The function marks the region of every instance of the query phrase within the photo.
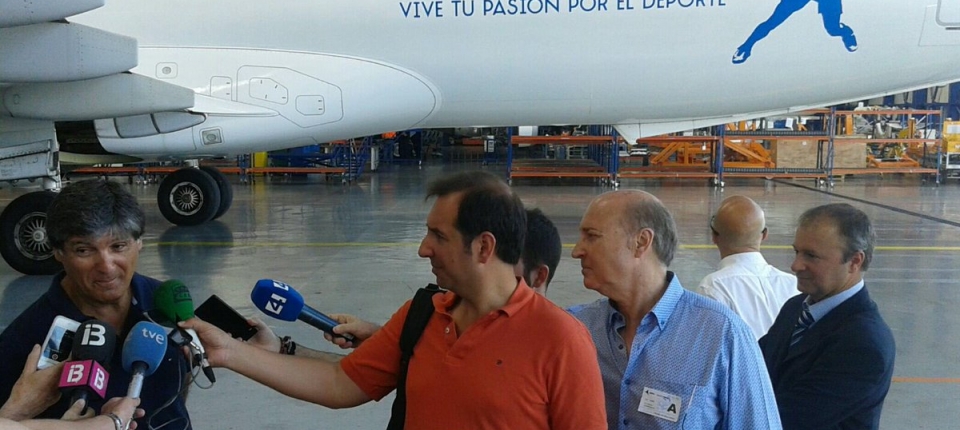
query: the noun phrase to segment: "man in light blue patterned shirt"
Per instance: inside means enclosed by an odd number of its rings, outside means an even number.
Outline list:
[[[670,213],[656,197],[640,190],[622,190],[602,194],[591,203],[580,224],[580,237],[572,256],[580,260],[585,287],[596,291],[606,297],[593,303],[573,307],[569,310],[588,327],[596,346],[603,379],[609,429],[781,429],[781,424],[768,373],[754,335],[741,319],[720,303],[683,289],[674,273],[667,271],[677,246],[676,225]]]

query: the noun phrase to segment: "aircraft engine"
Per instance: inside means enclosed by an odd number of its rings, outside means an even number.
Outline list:
[[[95,9],[104,5],[104,0],[43,1],[0,0],[0,8],[3,12],[0,16],[0,28],[20,26],[58,20]]]
[[[146,77],[133,74],[113,74],[104,77],[79,81],[18,84],[4,89],[2,95],[3,107],[15,118],[63,121],[75,121],[136,115],[183,109],[193,106],[194,93],[189,89]]]
[[[94,78],[129,70],[137,65],[137,43],[136,39],[73,23],[48,22],[0,29],[0,73],[0,82],[9,83],[71,81]]]

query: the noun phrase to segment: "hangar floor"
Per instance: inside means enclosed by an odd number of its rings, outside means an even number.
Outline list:
[[[428,262],[415,255],[430,205],[422,200],[426,182],[445,171],[464,167],[387,167],[380,172],[366,175],[358,183],[345,186],[318,178],[260,180],[251,186],[236,185],[234,206],[221,220],[197,227],[176,227],[165,221],[155,206],[157,185],[130,185],[147,212],[147,232],[138,271],[160,279],[177,278],[189,285],[198,303],[214,292],[246,314],[259,314],[247,298],[256,279],[278,278],[300,289],[308,304],[322,311],[351,313],[383,323],[418,288],[433,280]],[[758,201],[766,211],[770,236],[763,251],[770,263],[789,271],[795,217],[805,208],[830,202],[849,202],[864,210],[876,224],[879,247],[866,281],[897,341],[896,379],[886,401],[881,428],[955,429],[960,419],[960,314],[952,311],[960,305],[960,242],[960,187],[954,182],[936,188],[911,176],[847,178],[832,190],[818,189],[809,181],[728,180],[725,190],[713,189],[700,180],[626,180],[621,186],[646,190],[660,197],[677,218],[682,246],[672,267],[686,287],[692,287],[718,263],[719,256],[710,242],[707,219],[725,195],[744,194]],[[188,402],[196,429],[383,428],[387,422],[392,398],[349,410],[335,411],[287,398],[226,370],[217,370],[219,381],[211,390],[193,388]],[[589,182],[520,180],[514,186],[527,205],[541,208],[556,222],[567,249],[550,290],[550,298],[562,306],[594,300],[598,296],[582,287],[577,261],[569,256],[581,215],[590,199],[608,189]],[[22,276],[0,262],[0,329],[4,327],[47,288],[50,278]],[[276,331],[307,345],[328,348],[319,333],[305,324],[269,320]],[[0,189],[0,206],[4,206],[23,190]]]

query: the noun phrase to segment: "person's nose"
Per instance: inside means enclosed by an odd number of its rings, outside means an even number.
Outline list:
[[[795,274],[798,273],[805,268],[805,265],[804,265],[800,255],[798,254],[797,254],[794,259],[790,267],[791,271]]]
[[[108,273],[115,267],[116,263],[113,256],[110,252],[105,250],[96,253],[96,258],[94,266],[95,270],[100,271],[98,272]]]
[[[422,240],[418,250],[418,255],[422,258],[428,258],[432,256],[432,252],[430,248],[427,243],[427,239],[426,237]]]
[[[582,259],[585,254],[583,247],[581,244],[581,241],[578,240],[578,241],[575,245],[572,251],[571,256],[576,259]]]

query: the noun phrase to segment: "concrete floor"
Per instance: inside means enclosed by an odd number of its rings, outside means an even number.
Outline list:
[[[259,314],[248,299],[256,279],[277,278],[297,288],[311,306],[322,311],[351,313],[383,323],[418,288],[434,280],[428,262],[415,255],[430,205],[422,200],[426,183],[444,171],[461,167],[384,167],[380,172],[365,175],[358,183],[346,186],[318,178],[261,180],[250,186],[236,184],[234,206],[221,220],[197,227],[176,227],[165,221],[155,206],[157,185],[130,185],[147,212],[147,232],[138,271],[160,279],[177,278],[189,286],[197,303],[215,292],[246,315]],[[954,429],[960,421],[960,315],[951,311],[960,304],[958,253],[960,249],[960,187],[956,182],[936,187],[908,176],[849,178],[831,190],[817,189],[811,181],[727,180],[726,189],[718,190],[699,180],[626,180],[621,186],[647,190],[662,199],[677,219],[682,246],[671,268],[689,289],[714,268],[720,258],[709,240],[708,216],[726,195],[743,194],[755,199],[766,211],[770,236],[763,251],[770,263],[789,271],[795,217],[808,207],[831,202],[849,202],[865,211],[875,223],[880,241],[866,281],[897,341],[896,379],[885,403],[882,429]],[[217,370],[219,381],[211,390],[193,388],[188,403],[196,429],[384,428],[388,420],[391,398],[348,410],[336,411],[290,399],[225,370]],[[597,294],[582,287],[578,263],[569,256],[581,215],[590,199],[609,189],[589,182],[519,180],[513,186],[529,207],[540,207],[558,226],[567,249],[550,290],[550,298],[563,306],[595,300]],[[0,261],[0,330],[46,289],[50,278],[22,276]],[[276,331],[307,345],[327,348],[319,332],[304,324],[269,320]],[[25,190],[0,189],[0,208]]]

